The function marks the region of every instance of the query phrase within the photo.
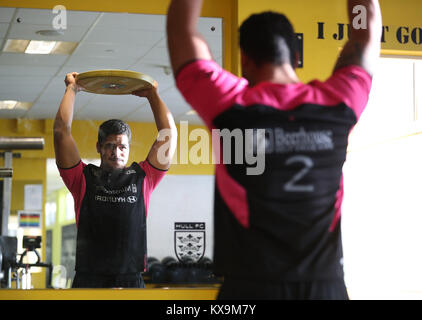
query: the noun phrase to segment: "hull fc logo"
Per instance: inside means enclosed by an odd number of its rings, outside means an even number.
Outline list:
[[[204,255],[205,251],[205,223],[201,222],[199,223],[196,222],[192,223],[175,223],[175,231],[174,246],[176,255],[179,261],[183,262],[187,258],[191,258],[194,262],[198,262]]]

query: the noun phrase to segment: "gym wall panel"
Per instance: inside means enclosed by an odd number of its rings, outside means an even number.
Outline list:
[[[164,178],[151,195],[147,224],[148,248],[148,255],[161,259],[167,256],[171,256],[176,257],[175,248],[175,223],[205,223],[205,240],[204,257],[213,258],[213,206],[214,184],[214,177],[210,175],[172,175]]]

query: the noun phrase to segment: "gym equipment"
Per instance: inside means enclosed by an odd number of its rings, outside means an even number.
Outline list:
[[[2,202],[3,202],[1,220],[1,231],[0,235],[4,236],[8,236],[8,223],[10,212],[12,190],[12,177],[13,173],[12,164],[12,160],[15,155],[21,156],[18,154],[14,154],[11,150],[40,150],[44,148],[44,138],[36,137],[0,137],[0,150],[7,150],[0,155],[4,157],[4,164],[5,168],[1,168],[0,177],[4,179],[3,181]]]
[[[133,71],[128,70],[107,69],[103,70],[97,70],[85,72],[78,74],[76,80],[77,85],[81,87],[83,91],[99,94],[120,95],[130,94],[137,90],[151,88],[154,86],[155,80],[148,75]]]
[[[0,248],[3,258],[2,268],[3,278],[1,281],[1,287],[10,288],[12,281],[16,281],[16,288],[28,288],[28,285],[24,285],[22,281],[23,278],[30,279],[30,267],[43,267],[48,268],[47,279],[47,287],[51,287],[51,280],[53,267],[51,263],[46,263],[40,262],[41,259],[39,254],[36,249],[41,247],[41,236],[23,236],[23,247],[25,250],[20,256],[19,261],[17,261],[17,237],[0,236]],[[23,261],[24,257],[28,255],[29,252],[34,252],[37,257],[37,263],[24,263]]]
[[[25,248],[29,250],[30,251],[35,251],[36,248],[41,248],[41,236],[24,236],[23,239],[23,248]],[[38,257],[38,254],[37,255]]]
[[[195,260],[191,257],[189,256],[185,256],[181,258],[180,262],[185,265],[187,266],[191,266],[191,265],[195,264]]]
[[[221,279],[215,276],[213,272],[213,263],[211,259],[207,257],[204,257],[198,261],[188,256],[186,256],[179,260],[171,256],[166,256],[160,261],[154,257],[148,258],[146,271],[144,274],[145,283],[149,283],[161,286],[166,286],[170,284],[179,285],[192,285],[194,286],[202,284],[207,284],[211,285],[221,283]]]
[[[202,283],[218,283],[221,281],[214,275],[213,270],[213,263],[211,259],[207,257],[203,257],[198,263],[198,267],[199,271],[198,271],[201,284]]]
[[[0,137],[0,149],[3,150],[42,150],[44,147],[44,138],[36,137]]]
[[[0,236],[0,250],[2,258],[2,262],[0,265],[0,271],[2,275],[0,285],[1,288],[11,288],[12,274],[12,270],[16,262],[17,242],[17,238],[15,237],[4,236]]]
[[[156,260],[151,263],[148,270],[150,278],[150,282],[156,284],[161,284],[166,282],[166,275],[165,268],[160,261]],[[147,281],[147,279],[144,280]]]
[[[13,169],[11,168],[0,168],[0,178],[11,178],[13,174]]]
[[[149,279],[151,278],[151,266],[152,266],[154,262],[158,261],[158,259],[154,257],[148,257],[147,259],[146,268],[145,268],[146,270],[143,275],[144,278]]]
[[[153,257],[148,257],[147,260],[147,265],[150,264],[155,261],[159,261],[157,258]]]
[[[170,261],[167,265],[167,271],[168,281],[171,283],[175,284],[179,284],[186,283],[187,281],[187,270],[181,263],[174,261]]]
[[[168,256],[164,258],[161,261],[162,264],[167,267],[168,264],[173,262],[177,262],[177,261],[174,257]]]
[[[211,266],[212,268],[212,264],[213,264],[211,259],[207,257],[203,257],[202,259],[198,261],[201,264],[205,266]]]

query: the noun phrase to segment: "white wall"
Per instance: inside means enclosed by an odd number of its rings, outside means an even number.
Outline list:
[[[204,256],[212,259],[213,247],[213,208],[214,186],[214,176],[210,175],[166,175],[151,195],[147,221],[148,256],[161,259],[167,256],[171,256],[176,257],[174,246],[175,222],[205,222],[205,233],[206,237],[205,244],[205,252]]]

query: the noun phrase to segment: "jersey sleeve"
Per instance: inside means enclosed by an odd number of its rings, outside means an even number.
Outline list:
[[[247,80],[238,77],[223,69],[213,60],[197,60],[188,64],[181,69],[177,75],[176,80],[176,84],[179,90],[185,99],[204,121],[208,127],[212,127],[212,120],[219,114],[231,106],[236,96],[246,88],[248,84]]]
[[[71,168],[66,168],[66,169],[58,167],[59,172],[62,179],[65,185],[72,195],[74,199],[75,215],[76,224],[78,225],[79,219],[79,215],[82,202],[86,189],[86,184],[85,177],[83,173],[83,170],[86,165],[84,162],[80,161],[77,165]]]
[[[144,170],[146,176],[143,183],[143,197],[145,202],[145,206],[146,214],[148,214],[149,203],[150,197],[153,191],[159,183],[164,177],[168,170],[163,170],[156,168],[150,164],[148,160],[146,160],[139,163],[140,167]]]
[[[337,70],[333,74],[324,84],[327,88],[331,90],[350,108],[355,112],[357,119],[359,119],[367,104],[369,99],[369,95],[372,85],[372,77],[362,68],[356,65],[352,65]]]

